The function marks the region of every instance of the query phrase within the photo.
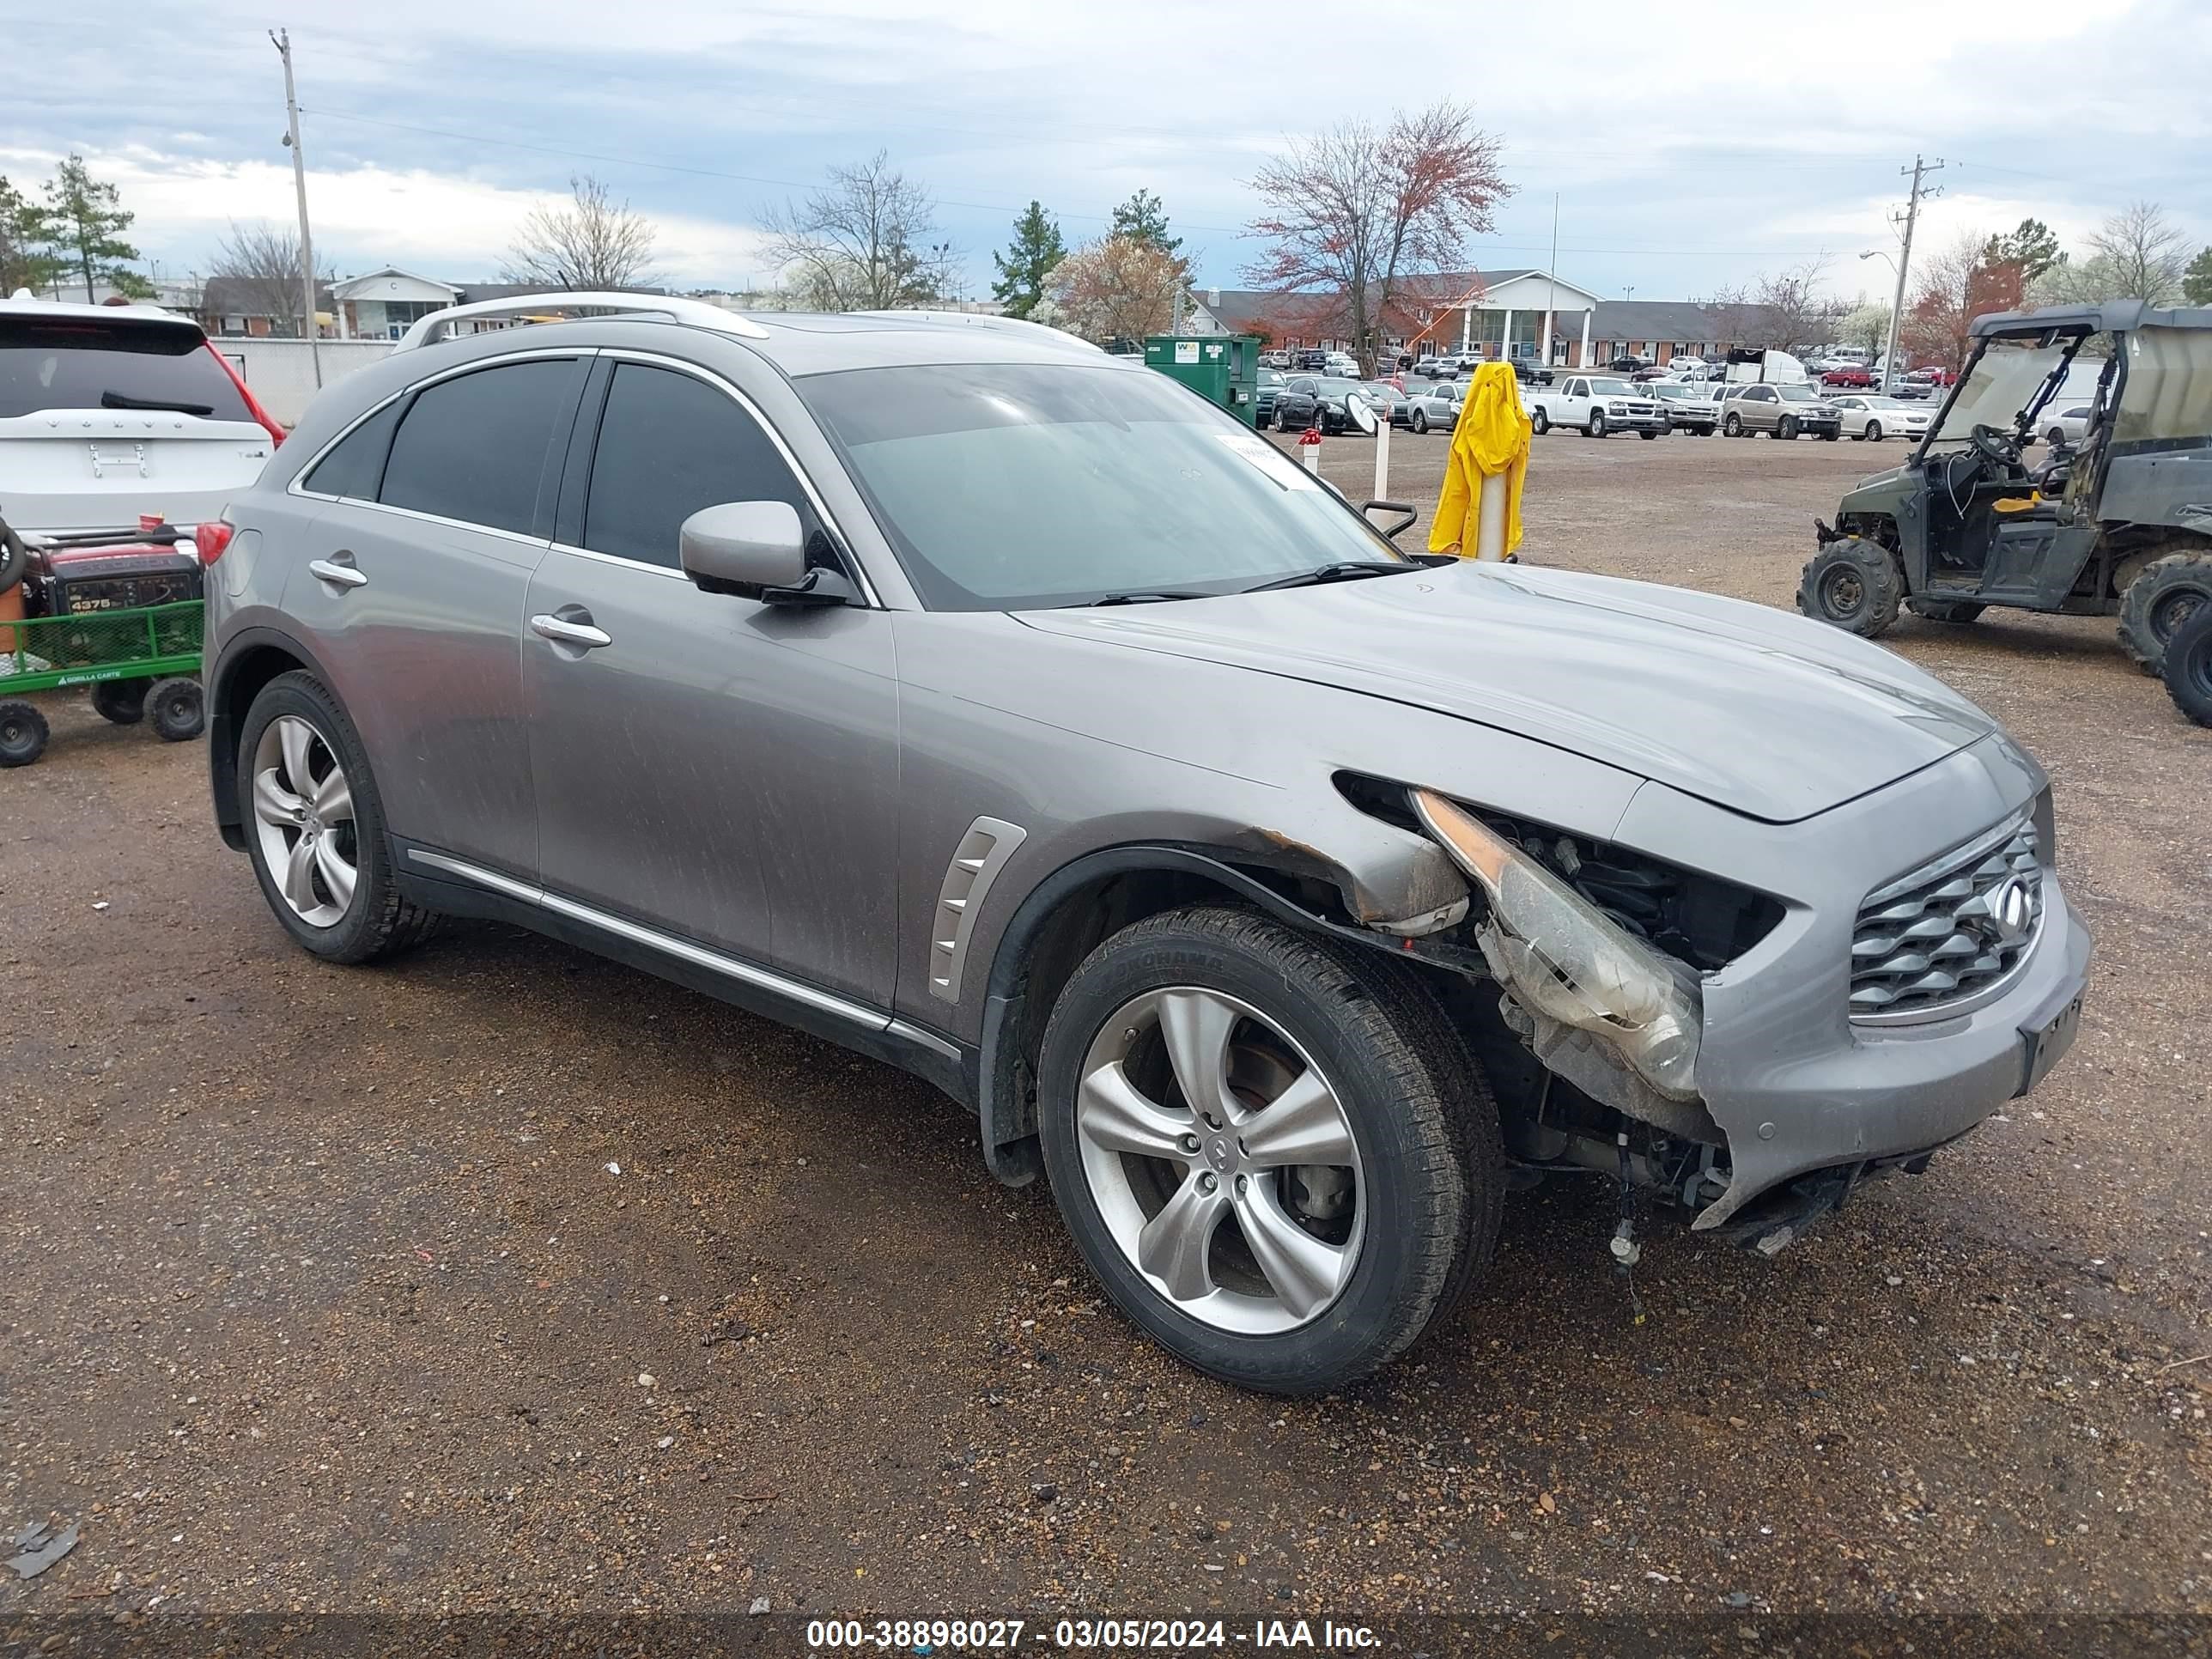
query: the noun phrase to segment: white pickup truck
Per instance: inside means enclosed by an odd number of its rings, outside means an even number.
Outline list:
[[[1575,428],[1590,436],[1604,437],[1615,431],[1632,430],[1645,440],[1655,439],[1668,428],[1666,413],[1656,399],[1619,376],[1575,374],[1564,377],[1552,386],[1524,387],[1524,400],[1534,433],[1541,434],[1554,426]]]

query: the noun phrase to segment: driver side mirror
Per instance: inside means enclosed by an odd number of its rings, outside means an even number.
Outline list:
[[[757,501],[718,504],[700,510],[685,520],[679,529],[679,556],[683,569],[702,591],[732,594],[770,605],[817,606],[848,604],[859,597],[848,580],[837,571],[809,568],[803,525],[796,510],[783,501]]]

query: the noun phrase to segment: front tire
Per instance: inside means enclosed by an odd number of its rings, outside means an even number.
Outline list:
[[[1731,410],[1725,417],[1723,425],[1723,434],[1733,439],[1742,435],[1743,428],[1740,415]]]
[[[1540,405],[1531,410],[1530,418],[1533,434],[1540,436],[1548,432],[1550,424],[1547,410]]]
[[[1869,639],[1881,635],[1897,618],[1904,592],[1903,573],[1895,556],[1880,544],[1857,537],[1826,543],[1803,569],[1797,601],[1802,614]]]
[[[1346,1388],[1405,1351],[1432,1322],[1493,1247],[1504,1178],[1496,1110],[1463,1044],[1448,1030],[1426,988],[1398,965],[1240,909],[1206,908],[1158,915],[1118,933],[1096,950],[1060,993],[1048,1023],[1039,1065],[1040,1136],[1051,1185],[1076,1243],[1112,1298],[1136,1324],[1187,1363],[1231,1383],[1281,1395],[1315,1395]]]
[[[1607,417],[1602,411],[1593,410],[1588,416],[1585,430],[1588,436],[1597,439],[1604,439],[1607,434]]]
[[[436,915],[402,898],[395,880],[379,793],[358,736],[331,693],[309,673],[297,670],[275,678],[258,694],[249,709],[239,743],[236,787],[246,811],[248,851],[266,902],[297,944],[326,960],[348,963],[368,962],[413,945],[432,930]]]
[[[2195,611],[2212,602],[2212,550],[2192,546],[2160,554],[2148,562],[2122,594],[2118,633],[2124,647],[2147,674],[2160,674],[2167,643]]]
[[[1425,410],[1418,408],[1413,411],[1410,421],[1411,430],[1417,434],[1425,434],[1429,428],[1429,422]]]
[[[42,712],[36,706],[24,700],[0,701],[0,769],[14,769],[34,763],[42,755],[49,739],[49,726]]]
[[[1775,436],[1784,441],[1793,441],[1799,435],[1799,427],[1796,416],[1784,416],[1778,423]]]
[[[1869,421],[1863,435],[1866,441],[1877,442],[1884,441],[1886,434],[1884,428],[1879,421]]]

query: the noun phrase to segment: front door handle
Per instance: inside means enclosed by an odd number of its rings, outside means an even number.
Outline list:
[[[311,574],[319,580],[341,589],[349,590],[366,585],[369,578],[353,563],[353,555],[342,549],[332,559],[311,561],[307,568]]]
[[[588,649],[606,647],[612,643],[611,635],[591,623],[588,612],[580,611],[580,607],[569,607],[580,614],[576,617],[542,614],[532,617],[529,622],[531,630],[541,637],[559,644],[571,645]]]

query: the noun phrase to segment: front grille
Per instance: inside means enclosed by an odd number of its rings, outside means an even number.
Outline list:
[[[1859,910],[1852,944],[1850,1012],[1859,1018],[1937,1017],[2001,982],[2022,960],[2040,930],[2044,901],[2038,835],[2032,820],[2021,817],[1870,894]]]

